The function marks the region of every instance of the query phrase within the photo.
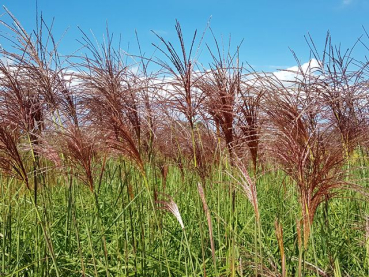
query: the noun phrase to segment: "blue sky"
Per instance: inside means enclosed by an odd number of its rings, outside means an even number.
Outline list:
[[[158,39],[150,31],[154,30],[167,39],[172,41],[176,39],[174,26],[176,18],[180,21],[186,40],[190,41],[196,28],[200,35],[205,28],[210,17],[212,17],[210,25],[218,39],[224,37],[226,41],[231,34],[234,47],[244,38],[241,50],[240,59],[254,66],[256,70],[264,70],[269,71],[278,68],[286,68],[296,64],[289,48],[295,51],[302,62],[309,61],[309,52],[304,37],[309,31],[320,50],[323,47],[327,30],[331,32],[334,43],[341,43],[343,48],[351,46],[363,32],[362,25],[369,31],[369,0],[287,0],[283,1],[273,0],[245,1],[237,0],[203,0],[119,1],[107,0],[103,1],[71,0],[58,1],[38,0],[38,7],[48,22],[55,18],[54,29],[55,38],[60,38],[64,32],[68,30],[62,41],[59,49],[61,53],[69,54],[81,47],[77,41],[81,36],[78,26],[88,33],[91,29],[97,38],[101,39],[104,33],[107,21],[110,29],[117,38],[121,33],[122,39],[122,48],[129,51],[133,54],[138,54],[135,37],[135,29],[138,32],[143,50],[150,55],[155,51],[152,42],[158,43]],[[21,22],[24,27],[30,31],[35,27],[35,17],[36,5],[34,0],[1,0],[2,5],[6,6]],[[360,58],[369,53],[364,47],[358,46],[354,54]],[[206,64],[209,59],[203,44],[203,52],[198,59]],[[205,37],[205,42],[213,42],[209,31]],[[0,43],[6,47],[8,46],[2,37]],[[9,18],[4,15],[2,19],[10,23]],[[367,37],[364,41],[369,43]]]

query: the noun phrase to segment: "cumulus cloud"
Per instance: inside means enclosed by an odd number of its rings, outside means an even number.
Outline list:
[[[300,67],[298,66],[289,67],[289,68],[277,71],[272,73],[276,78],[283,82],[293,81],[299,78],[302,74],[306,75],[307,74],[312,74],[318,70],[321,66],[321,62],[315,59],[311,59],[310,61],[303,64]]]
[[[14,64],[13,63],[13,61],[8,58],[1,56],[0,57],[0,61],[2,62],[7,66]]]

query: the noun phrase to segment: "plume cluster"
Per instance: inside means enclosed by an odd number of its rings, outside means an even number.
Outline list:
[[[360,189],[346,180],[345,165],[358,147],[368,154],[369,136],[368,80],[369,64],[366,60],[361,62],[353,58],[354,47],[346,52],[333,45],[328,33],[324,50],[317,50],[311,37],[307,41],[313,58],[309,64],[302,66],[294,53],[298,67],[284,71],[291,79],[282,80],[277,73],[259,73],[240,61],[240,43],[233,52],[229,41],[227,50],[212,32],[215,51],[206,43],[206,48],[211,58],[209,65],[205,67],[198,59],[206,31],[199,40],[196,31],[187,46],[179,21],[175,25],[179,46],[157,34],[156,56],[151,58],[144,57],[140,50],[140,56],[127,55],[115,42],[108,29],[102,44],[81,30],[82,54],[65,57],[58,56],[58,44],[52,34],[52,29],[41,19],[35,31],[28,33],[11,13],[6,10],[11,22],[0,21],[9,33],[12,49],[0,49],[0,167],[3,173],[19,178],[27,188],[34,191],[36,201],[38,185],[42,184],[44,168],[67,168],[94,192],[98,173],[101,179],[107,159],[129,159],[144,176],[147,165],[154,164],[161,172],[164,185],[171,166],[177,167],[182,171],[191,170],[200,177],[204,187],[214,167],[222,163],[225,156],[227,166],[238,168],[241,174],[240,180],[235,178],[254,210],[257,225],[262,228],[257,195],[257,179],[261,169],[269,166],[280,168],[292,178],[297,189],[300,209],[304,247],[307,247],[315,214],[320,204],[335,196],[344,189]],[[203,186],[199,183],[198,190],[208,222],[212,254],[215,264],[215,249],[210,213]],[[184,230],[184,225],[177,205],[170,196],[165,196],[165,200],[157,201],[161,208],[173,214]],[[281,254],[284,255],[282,224],[276,221],[275,228]],[[151,74],[148,66],[152,63],[161,68]],[[247,170],[251,165],[253,174]]]

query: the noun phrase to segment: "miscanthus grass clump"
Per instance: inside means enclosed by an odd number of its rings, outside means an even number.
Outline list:
[[[307,64],[298,64],[295,70],[285,71],[286,81],[277,74],[257,72],[240,61],[240,46],[218,40],[209,25],[199,37],[197,31],[188,42],[179,23],[175,25],[178,41],[169,41],[158,35],[154,44],[157,53],[152,57],[143,56],[137,36],[140,55],[129,55],[117,46],[108,29],[102,43],[81,30],[81,49],[72,56],[60,56],[58,50],[59,42],[52,36],[52,27],[39,17],[35,31],[28,32],[6,8],[7,18],[0,21],[5,31],[2,37],[11,41],[11,47],[0,51],[0,276],[369,276],[368,143],[369,139],[368,62],[354,56],[356,43],[350,51],[344,53],[332,44],[329,33],[323,51],[318,50],[312,40],[308,41],[313,59]],[[209,64],[202,64],[199,54],[206,50],[212,59]],[[365,35],[359,42],[366,44]]]

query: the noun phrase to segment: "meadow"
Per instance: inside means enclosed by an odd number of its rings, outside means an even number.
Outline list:
[[[194,33],[191,40],[185,40],[179,22],[175,25],[178,41],[169,42],[157,33],[153,46],[156,50],[154,58],[139,54],[130,56],[118,47],[108,29],[102,42],[81,30],[82,54],[60,55],[58,51],[59,41],[52,36],[52,27],[40,17],[35,30],[29,33],[7,9],[7,18],[0,21],[7,31],[1,38],[11,41],[10,48],[0,50],[0,276],[369,276],[369,218],[368,195],[369,98],[368,89],[369,64],[365,58],[360,60],[354,54],[357,43],[365,45],[369,38],[366,33],[347,52],[333,44],[328,33],[324,49],[317,49],[312,38],[307,37],[311,60],[303,65],[296,55],[296,70],[284,70],[285,79],[272,72],[258,72],[239,60],[240,45],[232,46],[231,42],[218,40],[210,27],[202,34]],[[198,57],[201,51],[208,51],[211,61],[204,65]],[[136,62],[127,63],[127,57]]]

